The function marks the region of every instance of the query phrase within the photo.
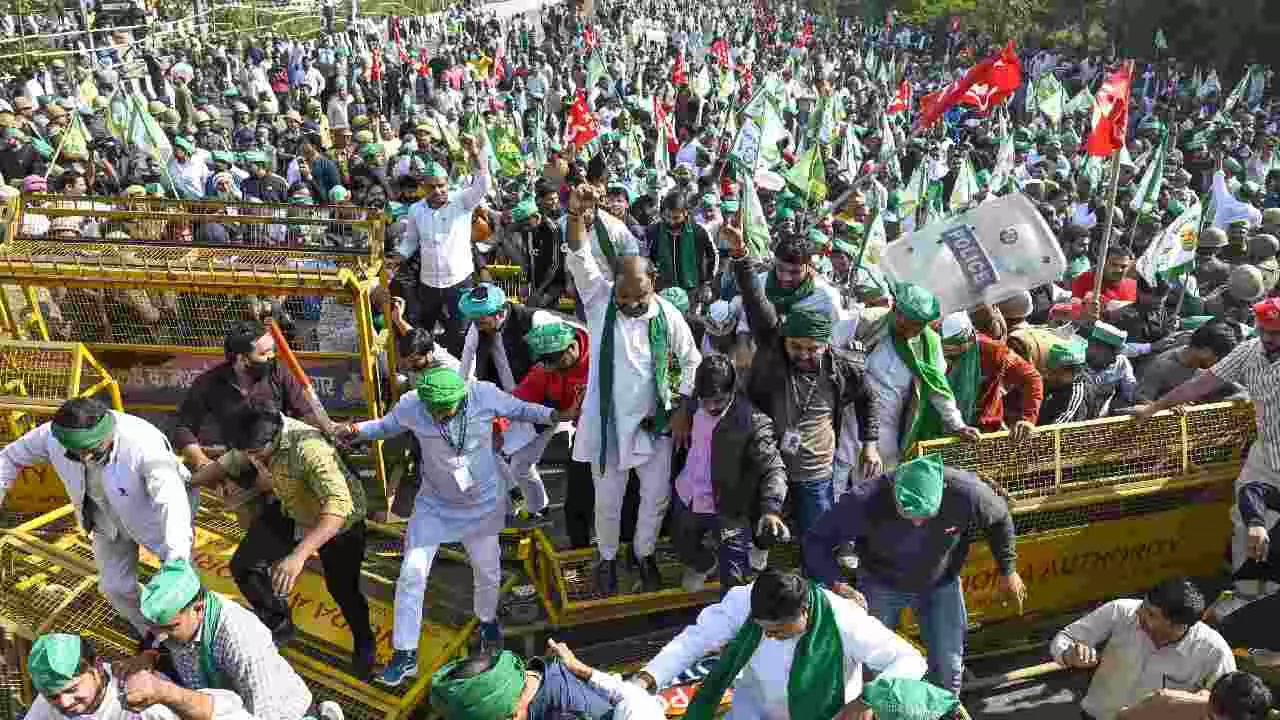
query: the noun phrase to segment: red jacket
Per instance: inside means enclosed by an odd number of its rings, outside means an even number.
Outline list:
[[[1101,299],[1103,303],[1114,301],[1136,302],[1137,298],[1137,290],[1136,279],[1129,277],[1124,277],[1117,283],[1109,285],[1104,281],[1101,290]],[[1082,299],[1093,291],[1094,279],[1094,272],[1090,270],[1075,277],[1071,286],[1073,298]]]
[[[978,333],[977,340],[979,347],[982,378],[977,406],[979,418],[978,423],[981,430],[987,432],[999,430],[1004,419],[1004,396],[1006,390],[1017,390],[1021,399],[1022,419],[1036,425],[1044,393],[1042,377],[1034,367],[1003,343]]]
[[[542,404],[553,404],[558,410],[565,411],[579,406],[586,391],[589,374],[589,337],[585,331],[577,330],[577,338],[581,352],[579,363],[567,370],[551,370],[540,364],[533,366],[511,394],[526,402]]]

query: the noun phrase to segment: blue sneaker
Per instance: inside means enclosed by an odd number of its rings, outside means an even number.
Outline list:
[[[377,679],[380,683],[393,687],[400,686],[406,679],[417,676],[416,651],[395,650],[389,662]]]
[[[479,627],[480,647],[482,652],[489,653],[496,653],[502,651],[504,642],[501,628],[495,620],[488,622],[480,622]]]

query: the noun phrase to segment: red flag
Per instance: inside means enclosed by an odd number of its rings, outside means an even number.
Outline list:
[[[951,22],[951,27],[950,29],[952,33],[956,33],[960,31],[960,20],[959,16],[953,16]]]
[[[727,42],[724,38],[720,38],[711,44],[711,51],[716,58],[719,65],[723,68],[729,67],[729,50]]]
[[[922,115],[928,114],[932,113],[934,107],[942,97],[947,88],[939,90],[921,97],[920,102],[920,111]],[[937,115],[941,115],[943,111],[939,111]]]
[[[494,62],[495,78],[500,81],[505,77],[506,71],[506,52],[505,43],[499,41],[494,57]]]
[[[1110,155],[1124,146],[1127,127],[1130,91],[1132,78],[1131,63],[1126,63],[1123,67],[1105,80],[1096,94],[1093,116],[1093,126],[1087,142],[1087,151],[1089,155],[1103,157]]]
[[[909,82],[904,80],[893,99],[885,110],[885,114],[893,114],[909,110],[912,103],[912,90]]]
[[[942,90],[936,101],[929,104],[926,109],[922,101],[922,111],[915,124],[916,131],[929,127],[945,112],[960,102],[973,86],[978,83],[989,84],[991,71],[997,59],[989,58],[974,66],[960,79],[951,83]]]
[[[597,42],[596,34],[592,26],[587,26],[584,31],[584,43],[588,49],[595,49]]]
[[[672,84],[677,86],[687,84],[687,77],[684,58],[682,50],[677,55],[671,74],[671,80]]]
[[[661,127],[665,128],[668,148],[670,152],[678,152],[680,148],[679,142],[675,133],[673,118],[668,107],[665,105],[655,96],[653,100],[653,114],[656,124]]]
[[[1022,65],[1014,48],[1014,44],[1011,39],[994,62],[989,82],[996,90],[991,99],[993,103],[998,103],[1013,95],[1022,82]]]
[[[598,135],[598,126],[596,118],[588,109],[585,93],[580,91],[570,109],[566,134],[566,142],[572,142],[575,146],[579,150]]]

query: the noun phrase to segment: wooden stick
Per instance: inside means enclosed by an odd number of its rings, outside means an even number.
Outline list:
[[[1111,170],[1112,174],[1110,186],[1108,194],[1107,215],[1097,263],[1094,269],[1093,286],[1093,300],[1098,303],[1100,311],[1102,310],[1101,295],[1101,289],[1103,277],[1103,269],[1105,265],[1112,231],[1114,226],[1114,207],[1118,189],[1118,179],[1120,168],[1120,149],[1113,153]],[[1126,62],[1131,84],[1133,76],[1133,60]]]
[[[964,683],[964,692],[970,692],[993,688],[1007,683],[1033,679],[1067,669],[1066,667],[1056,662],[1044,662],[1036,665],[1020,668],[1000,674],[978,678]]]

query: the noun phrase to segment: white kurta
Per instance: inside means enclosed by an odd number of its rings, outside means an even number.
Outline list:
[[[901,458],[899,430],[911,398],[914,376],[898,354],[891,337],[884,337],[868,356],[866,376],[872,392],[873,409],[879,421],[879,433],[878,448],[886,469],[894,468]],[[963,427],[965,422],[954,400],[930,393],[929,400],[941,415],[944,427],[951,429]]]
[[[826,590],[822,590],[830,604],[841,639],[844,654],[845,702],[849,702],[861,695],[863,664],[879,672],[879,676],[921,679],[927,670],[925,659],[916,649],[852,602]],[[718,604],[704,608],[696,621],[664,647],[645,668],[661,688],[704,656],[718,650],[734,638],[741,627],[750,620],[751,592],[753,585],[732,588]],[[776,641],[765,636],[735,682],[733,706],[728,716],[732,720],[789,720],[788,681],[799,637]]]
[[[178,715],[167,706],[153,705],[138,713],[127,710],[119,701],[122,695],[120,682],[112,675],[109,664],[106,668],[108,686],[98,707],[94,712],[79,716],[76,720],[178,720]],[[255,716],[246,711],[239,696],[230,691],[217,689],[199,690],[213,699],[213,720],[255,720]],[[26,716],[26,720],[67,720],[67,716],[47,701],[42,694],[37,696]]]
[[[624,470],[642,465],[653,453],[656,445],[653,435],[639,426],[645,418],[654,416],[657,406],[657,397],[648,331],[649,322],[660,311],[665,313],[672,363],[681,367],[680,395],[692,394],[694,377],[701,358],[692,334],[679,310],[656,295],[643,316],[634,319],[617,312],[614,328],[613,435],[608,444],[608,466]],[[604,426],[600,421],[600,348],[606,313],[614,289],[610,278],[602,272],[591,252],[585,248],[567,254],[567,264],[586,309],[590,339],[591,363],[587,388],[573,450],[574,460],[598,464]]]

